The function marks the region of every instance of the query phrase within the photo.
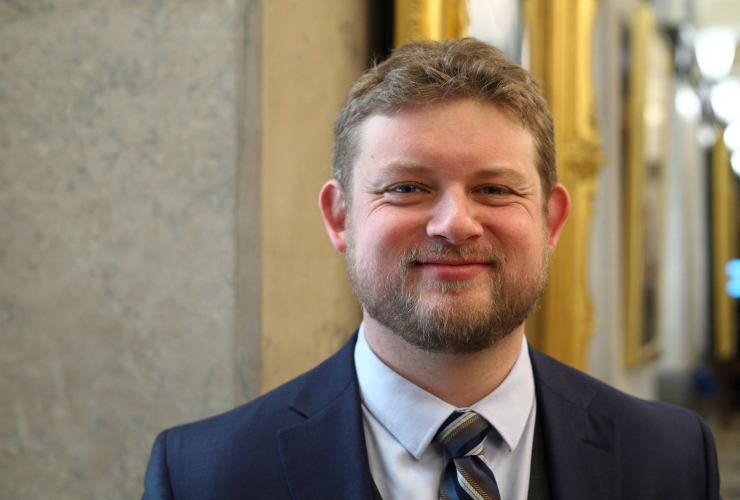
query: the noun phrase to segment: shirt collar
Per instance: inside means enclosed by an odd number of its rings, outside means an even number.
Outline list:
[[[370,412],[415,458],[419,459],[434,437],[438,429],[444,421],[456,408],[402,377],[382,362],[372,350],[366,341],[363,323],[360,327],[354,355],[362,402]],[[516,448],[523,432],[534,401],[534,382],[526,339],[524,339],[518,358],[503,383],[495,390],[470,408],[477,412],[497,430],[510,450]]]

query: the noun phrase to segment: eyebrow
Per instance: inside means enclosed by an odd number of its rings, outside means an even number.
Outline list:
[[[384,173],[401,173],[416,174],[420,175],[430,173],[435,169],[420,164],[401,162],[393,162],[383,167]]]
[[[513,178],[514,181],[519,182],[527,182],[527,178],[520,170],[510,167],[490,167],[481,169],[475,172],[474,176],[483,178],[490,177],[499,177],[503,176]]]
[[[485,167],[474,172],[473,176],[477,178],[500,177],[504,176],[513,178],[514,182],[526,182],[527,178],[520,170],[510,167]],[[433,173],[435,169],[421,164],[401,162],[392,162],[383,168],[385,174],[390,174],[403,173],[415,175],[423,175]]]

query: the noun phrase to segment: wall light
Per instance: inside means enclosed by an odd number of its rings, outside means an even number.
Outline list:
[[[734,151],[740,150],[740,122],[734,121],[727,126],[723,134],[723,140],[725,145],[727,149]]]
[[[678,113],[687,119],[695,119],[699,117],[701,113],[701,103],[695,91],[689,85],[680,85],[676,92],[675,101],[675,107]]]
[[[730,159],[731,165],[733,171],[737,177],[740,177],[740,151],[737,151],[733,152]]]
[[[698,33],[695,42],[695,47],[698,64],[702,74],[706,78],[712,80],[718,80],[728,75],[731,69],[734,59],[737,41],[734,31],[732,29],[724,27],[714,27],[702,29]]]
[[[740,81],[736,78],[728,78],[712,87],[710,99],[714,114],[720,119],[726,123],[731,123],[736,121],[740,121]]]

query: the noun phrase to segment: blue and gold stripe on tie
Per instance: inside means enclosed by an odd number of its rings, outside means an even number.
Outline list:
[[[445,421],[436,435],[435,440],[442,444],[451,458],[444,470],[440,485],[439,496],[441,500],[501,500],[497,484],[493,473],[483,455],[483,448],[485,439],[490,429],[490,424],[473,411],[455,411]]]

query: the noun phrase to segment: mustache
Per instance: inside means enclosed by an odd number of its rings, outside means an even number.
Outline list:
[[[421,246],[413,247],[403,252],[400,256],[398,265],[400,273],[405,273],[412,266],[419,262],[434,260],[442,260],[454,258],[473,259],[489,262],[496,268],[501,269],[505,264],[506,258],[504,253],[501,249],[488,245],[483,246],[479,245],[471,245],[453,246],[436,242],[432,242]]]

